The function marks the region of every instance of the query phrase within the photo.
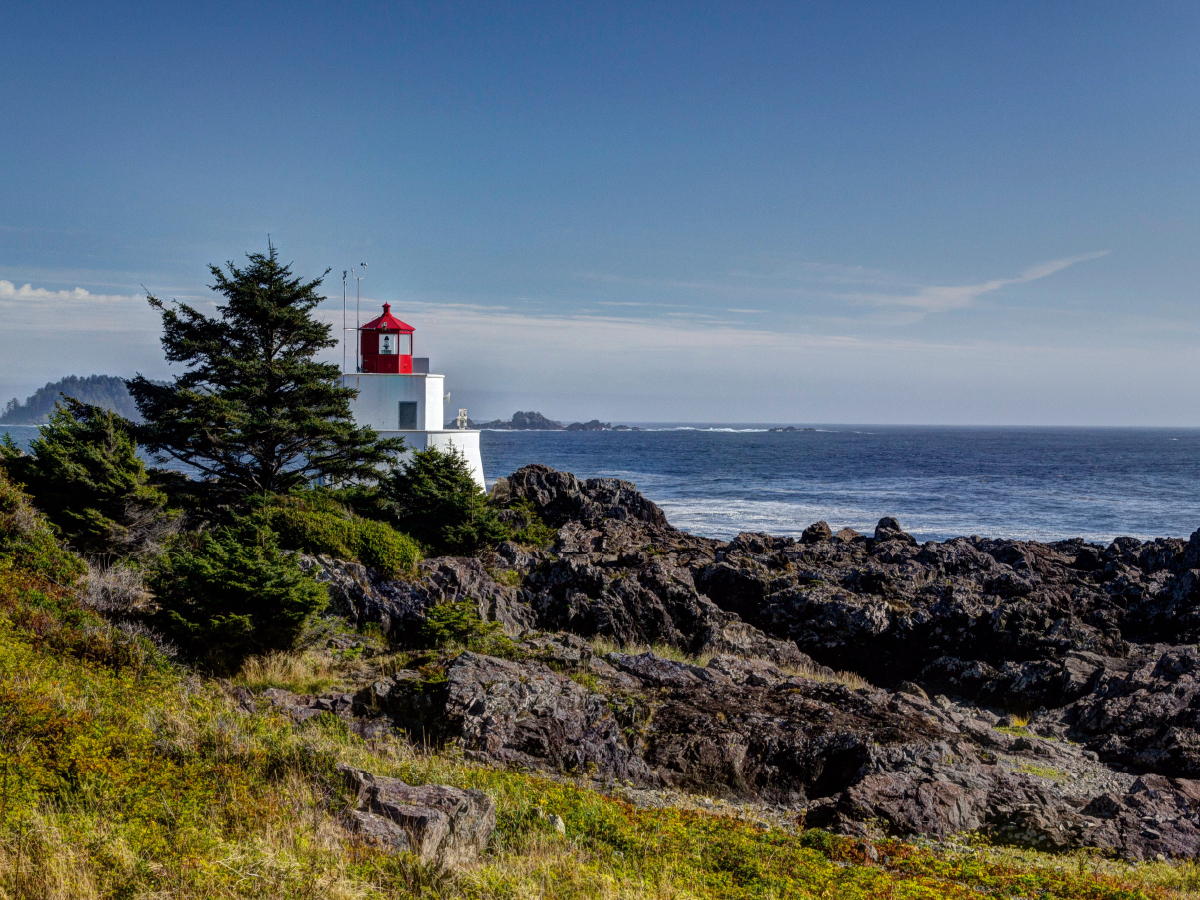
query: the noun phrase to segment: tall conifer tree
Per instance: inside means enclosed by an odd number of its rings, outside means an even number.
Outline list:
[[[289,266],[280,263],[275,246],[268,244],[268,254],[250,253],[247,266],[209,266],[216,282],[210,287],[225,298],[211,318],[183,302],[168,305],[150,294],[148,301],[161,312],[164,330],[162,341],[168,362],[185,364],[187,371],[165,385],[138,375],[127,383],[145,423],[138,432],[144,446],[157,454],[169,456],[200,471],[224,501],[292,489],[320,475],[334,483],[352,479],[374,479],[378,467],[404,446],[399,439],[380,440],[371,428],[355,426],[348,404],[356,392],[341,386],[338,366],[316,361],[317,352],[337,345],[329,326],[314,319],[311,312],[323,298],[318,292],[324,276],[308,282],[293,276]]]

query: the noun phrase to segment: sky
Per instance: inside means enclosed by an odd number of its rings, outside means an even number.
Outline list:
[[[170,375],[146,292],[212,309],[208,267],[273,245],[306,278],[330,269],[321,316],[342,328],[342,271],[365,261],[364,322],[386,301],[416,330],[416,351],[446,375],[453,403],[478,420],[534,409],[563,420],[735,422],[1200,426],[1200,7],[1193,3],[888,3],[125,4],[8,4],[0,17],[6,36],[0,91],[0,403],[67,374]]]

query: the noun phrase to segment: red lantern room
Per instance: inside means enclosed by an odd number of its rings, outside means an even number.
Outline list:
[[[412,374],[412,344],[414,329],[390,314],[390,304],[384,303],[383,315],[360,327],[361,373]]]

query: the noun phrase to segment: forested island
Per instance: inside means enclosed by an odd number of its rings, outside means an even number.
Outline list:
[[[86,404],[113,411],[120,416],[135,422],[140,421],[140,415],[123,378],[106,375],[94,375],[83,377],[71,375],[41,387],[22,402],[15,397],[9,400],[0,413],[0,424],[37,425],[48,422],[58,402],[64,396]]]
[[[150,299],[164,320],[164,351],[185,370],[168,383],[132,378],[129,391],[142,421],[78,399],[62,399],[26,453],[8,439],[0,450],[0,884],[10,896],[319,897],[980,897],[1146,898],[1189,896],[1200,842],[1200,538],[1092,545],[961,538],[920,544],[887,516],[867,535],[817,522],[796,538],[747,533],[725,542],[680,532],[633,484],[526,465],[483,494],[460,457],[405,448],[354,423],[337,368],[314,359],[334,338],[313,316],[321,281],[295,278],[273,250],[213,271],[218,315]],[[201,473],[193,479],[143,462],[138,449]]]

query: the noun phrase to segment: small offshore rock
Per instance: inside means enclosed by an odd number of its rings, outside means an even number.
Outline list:
[[[827,522],[821,520],[809,526],[803,531],[801,539],[802,543],[811,544],[826,542],[832,538],[833,534],[831,529]]]

